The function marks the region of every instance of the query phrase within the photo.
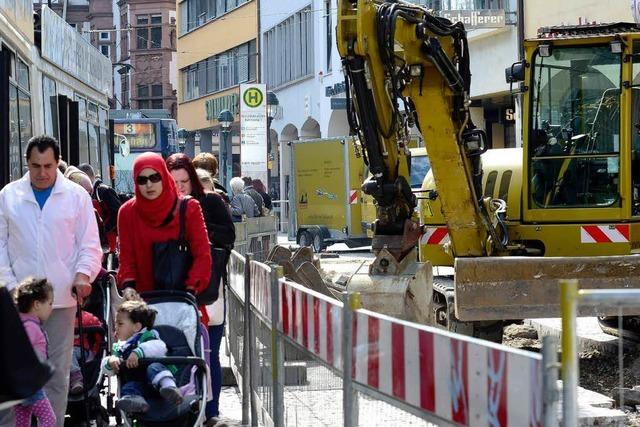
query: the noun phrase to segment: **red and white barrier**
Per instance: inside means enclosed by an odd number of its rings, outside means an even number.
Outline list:
[[[309,351],[315,354],[328,364],[340,370],[342,369],[342,303],[327,297],[321,294],[307,289],[295,283],[287,282],[280,282],[280,318],[279,327],[283,334],[287,336]]]
[[[478,426],[540,426],[542,414],[541,397],[542,384],[541,357],[505,347],[411,323],[405,322],[360,309],[355,316],[353,370],[355,381],[444,419],[461,425]]]
[[[271,279],[270,275],[271,269],[267,265],[253,261],[250,265],[250,282],[251,290],[250,295],[251,303],[259,313],[269,319],[271,318]]]
[[[352,377],[356,382],[446,421],[469,426],[542,426],[542,383],[541,356],[408,322],[364,310],[354,312]],[[280,281],[279,287],[280,316],[279,327],[283,334],[337,369],[342,371],[342,303],[293,283]]]

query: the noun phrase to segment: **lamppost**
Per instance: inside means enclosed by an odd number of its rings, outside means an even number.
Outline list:
[[[276,115],[278,111],[279,101],[275,93],[270,91],[267,94],[267,150],[268,162],[273,160],[272,151],[271,128],[271,124],[273,119]],[[271,181],[271,172],[273,168],[270,168],[268,176]],[[267,191],[269,191],[271,183],[269,181],[267,184]],[[283,171],[279,168],[278,172],[280,175]]]
[[[181,153],[183,153],[185,149],[187,136],[188,132],[185,128],[180,128],[177,133],[178,147]]]
[[[230,185],[230,181],[232,177],[232,165],[233,161],[232,144],[230,136],[231,130],[231,126],[234,120],[233,114],[227,109],[220,111],[218,117],[218,121],[220,125],[220,133],[221,135],[219,147],[219,161],[220,165],[219,169],[220,181],[228,191],[231,191]]]

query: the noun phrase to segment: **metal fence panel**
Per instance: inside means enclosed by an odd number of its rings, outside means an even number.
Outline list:
[[[272,267],[241,256],[234,251],[229,265],[232,291],[229,300],[230,349],[237,364],[244,349],[250,363],[239,365],[238,369],[250,382],[254,425],[258,421],[265,425],[283,426],[386,425],[427,425],[428,421],[443,425],[543,425],[541,355],[521,351],[393,318],[362,309],[352,310],[350,298],[346,305],[297,284],[278,279]],[[343,380],[343,367],[349,370],[349,379]],[[244,306],[244,295],[248,295],[249,306]]]

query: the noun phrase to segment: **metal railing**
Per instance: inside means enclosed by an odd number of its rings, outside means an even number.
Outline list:
[[[506,425],[508,419],[531,420],[528,424],[550,426],[557,422],[554,393],[557,365],[555,348],[545,340],[544,356],[491,343],[392,318],[359,308],[359,294],[343,294],[343,301],[336,300],[279,277],[280,267],[267,265],[233,251],[230,263],[228,337],[233,369],[242,388],[243,424],[277,426],[316,425],[407,425],[424,420],[442,425]]]
[[[242,222],[234,222],[236,237],[234,248],[239,254],[252,253],[255,259],[259,261],[265,260],[273,246],[277,245],[277,217],[273,215],[269,215],[264,217],[244,218]]]
[[[560,280],[561,294],[562,322],[562,374],[563,386],[562,390],[563,402],[562,412],[563,416],[563,425],[569,427],[578,425],[578,385],[579,376],[578,353],[577,322],[578,307],[591,307],[595,310],[615,307],[619,308],[619,321],[618,328],[622,329],[623,308],[637,308],[640,304],[640,289],[578,289],[579,284],[578,279]],[[619,387],[623,387],[624,383],[623,360],[623,339],[618,339]],[[624,393],[620,392],[619,406],[624,409]]]

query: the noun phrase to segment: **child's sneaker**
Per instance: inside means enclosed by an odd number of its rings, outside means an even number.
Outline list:
[[[149,409],[149,405],[147,401],[142,396],[130,395],[125,395],[120,398],[115,404],[116,409],[118,409],[124,412],[129,414],[134,413],[146,413]]]
[[[70,386],[69,390],[71,395],[77,395],[83,393],[84,389],[82,374],[79,372],[75,372],[70,375]]]
[[[180,405],[183,401],[183,396],[180,390],[175,386],[166,386],[168,387],[163,387],[159,389],[160,395],[166,400],[176,405]]]

